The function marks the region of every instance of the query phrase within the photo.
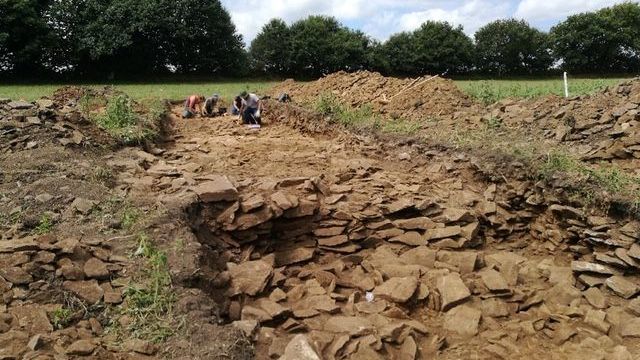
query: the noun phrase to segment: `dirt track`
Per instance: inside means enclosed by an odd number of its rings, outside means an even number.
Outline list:
[[[0,249],[2,302],[0,306],[0,355],[37,358],[92,356],[99,358],[250,358],[255,346],[255,358],[309,359],[546,358],[632,359],[640,353],[640,304],[639,300],[640,238],[639,223],[574,208],[561,189],[527,181],[519,164],[499,164],[512,171],[495,174],[491,164],[479,164],[473,154],[426,146],[408,141],[377,140],[350,134],[294,107],[273,105],[261,130],[244,129],[234,117],[179,119],[174,108],[166,141],[147,151],[127,147],[112,153],[98,146],[101,139],[79,135],[91,133],[70,120],[48,119],[40,124],[11,119],[0,124],[13,139],[2,144],[2,211],[14,215],[16,206],[26,215],[5,231]],[[142,261],[131,257],[139,243],[116,221],[126,204],[112,199],[120,196],[145,213],[144,229],[168,255],[178,332],[166,342],[123,341],[102,328],[118,323],[125,330],[132,320],[127,314],[109,315],[103,311],[126,301],[126,289]],[[41,212],[55,214],[56,228],[49,235],[33,235]],[[52,320],[57,309],[69,305],[76,312],[61,326]],[[113,178],[96,177],[96,168],[109,169]],[[44,164],[39,154],[50,154]]]

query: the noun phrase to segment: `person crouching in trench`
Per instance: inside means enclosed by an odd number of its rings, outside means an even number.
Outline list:
[[[255,94],[244,91],[240,96],[244,101],[241,108],[240,112],[244,124],[254,124],[261,125],[261,116],[260,112],[262,104],[260,98]]]

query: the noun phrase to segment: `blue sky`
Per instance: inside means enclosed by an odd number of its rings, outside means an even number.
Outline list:
[[[472,35],[478,28],[491,21],[503,18],[512,18],[524,19],[541,30],[547,30],[553,25],[572,14],[593,10],[624,2],[624,0],[511,0],[505,1],[489,0],[331,0],[221,0],[230,13],[236,26],[247,42],[251,41],[266,22],[275,17],[281,18],[289,24],[305,17],[318,14],[334,16],[344,24],[350,27],[361,30],[379,40],[386,40],[392,33],[415,29],[426,20],[444,20],[457,25],[463,25],[467,34]]]

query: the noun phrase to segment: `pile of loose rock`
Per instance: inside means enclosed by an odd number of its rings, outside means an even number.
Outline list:
[[[23,358],[28,359],[88,355],[107,358],[107,345],[101,343],[100,337],[103,333],[103,327],[110,324],[110,319],[97,317],[102,306],[120,304],[123,300],[123,292],[127,282],[122,278],[124,269],[129,260],[125,257],[112,255],[110,243],[93,241],[79,241],[73,238],[58,238],[52,235],[42,235],[0,241],[0,333],[0,358]],[[141,352],[151,354],[155,351],[152,346]],[[128,347],[141,345],[141,341],[133,341]]]
[[[340,182],[332,184],[321,178],[292,178],[255,184],[244,182],[234,184],[223,176],[212,176],[192,189],[199,197],[199,216],[193,225],[206,249],[223,248],[227,261],[209,278],[214,289],[226,289],[225,315],[255,341],[259,352],[288,359],[342,358],[365,359],[389,357],[410,359],[431,356],[443,348],[463,341],[492,357],[509,358],[525,338],[535,338],[543,348],[550,344],[571,353],[575,346],[592,346],[596,340],[601,351],[613,351],[622,359],[629,354],[629,338],[640,337],[638,266],[640,259],[638,224],[632,222],[620,227],[611,219],[589,216],[574,208],[557,204],[549,206],[542,190],[524,183],[498,192],[495,183],[480,191],[462,190],[462,182],[446,184],[454,191],[447,201],[420,191],[419,184],[408,192],[414,195],[394,199],[383,194],[389,185],[377,178],[375,168],[361,168],[345,173]],[[555,259],[535,254],[561,250],[566,256]],[[203,253],[202,265],[211,266],[211,260]]]
[[[605,89],[599,93],[567,99],[555,97],[518,101],[508,100],[497,103],[490,109],[491,115],[502,120],[509,125],[518,127],[535,125],[543,131],[545,137],[562,142],[570,142],[578,146],[586,160],[606,160],[640,158],[640,137],[638,131],[638,124],[640,120],[640,79],[634,79]]]
[[[69,106],[59,109],[55,107],[53,101],[43,98],[34,102],[14,101],[7,99],[0,99],[0,135],[3,140],[0,144],[0,152],[4,153],[32,149],[39,146],[44,141],[55,141],[65,146],[81,145],[92,139],[86,136],[83,129],[83,125],[88,125],[81,114],[80,110],[75,106]]]

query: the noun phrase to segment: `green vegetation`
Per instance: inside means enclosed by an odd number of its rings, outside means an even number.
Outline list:
[[[44,214],[41,218],[38,225],[34,230],[34,233],[39,235],[43,235],[48,233],[52,231],[53,226],[53,222],[51,218],[48,214]]]
[[[404,119],[389,120],[385,120],[378,114],[373,111],[372,107],[367,105],[354,109],[342,104],[333,94],[325,93],[320,96],[312,106],[312,109],[326,117],[332,122],[339,124],[349,129],[356,130],[360,130],[364,129],[381,132],[386,134],[403,135],[407,136],[416,134],[421,128],[421,123]]]
[[[471,37],[462,28],[445,21],[426,20],[415,31],[392,34],[386,42],[379,42],[361,31],[347,27],[335,18],[313,14],[290,25],[276,18],[264,26],[247,51],[228,12],[218,0],[207,1],[196,6],[194,0],[108,0],[85,0],[80,6],[74,1],[2,0],[0,23],[0,73],[7,78],[78,77],[130,79],[167,75],[171,73],[234,76],[261,74],[288,76],[315,76],[341,70],[368,69],[390,74],[420,76],[447,71],[451,74],[523,74],[546,73],[554,64],[573,73],[634,73],[640,70],[640,4],[630,1],[593,11],[570,16],[545,32],[534,28],[524,21],[498,20],[486,24]]]
[[[217,92],[225,101],[230,103],[232,99],[244,90],[255,92],[261,94],[270,87],[277,83],[273,81],[244,81],[228,81],[220,82],[214,81],[192,82],[188,81],[182,82],[173,82],[121,83],[109,83],[115,87],[137,101],[145,102],[152,98],[160,99],[181,100],[192,94],[201,94],[207,96]],[[67,84],[0,84],[0,97],[6,97],[17,100],[22,99],[32,101],[44,96],[51,96],[55,90]],[[101,88],[108,84],[92,83],[81,83],[77,84],[91,88]]]
[[[122,213],[121,218],[121,224],[124,229],[129,230],[137,223],[141,215],[139,210],[129,205],[126,205]]]
[[[146,234],[140,234],[139,239],[139,245],[135,255],[146,259],[146,265],[143,271],[143,277],[134,285],[129,286],[125,292],[126,301],[122,308],[122,312],[132,318],[132,322],[127,329],[136,337],[160,343],[173,334],[176,329],[171,316],[172,307],[175,297],[171,288],[171,279],[168,267],[166,254],[154,247]]]
[[[572,186],[584,200],[590,201],[601,200],[597,198],[596,192],[605,191],[603,195],[614,198],[622,198],[636,204],[640,204],[640,177],[630,175],[613,166],[607,164],[599,167],[594,167],[584,163],[567,153],[555,150],[549,153],[539,169],[539,173],[541,177],[548,180],[560,173],[571,176],[574,180]]]
[[[420,122],[406,120],[402,119],[397,120],[389,121],[383,124],[380,130],[384,133],[409,136],[417,133],[421,128]]]
[[[481,72],[487,74],[527,74],[544,72],[552,65],[553,59],[548,49],[549,35],[532,27],[523,20],[510,19],[508,20],[499,20],[489,23],[478,30],[475,34],[476,65]]]
[[[116,178],[111,169],[99,166],[94,171],[92,178],[95,181],[104,185],[108,187],[112,187],[115,183]]]
[[[363,106],[359,108],[352,109],[342,103],[333,95],[329,93],[325,93],[320,96],[312,106],[313,110],[329,118],[330,121],[340,124],[348,128],[354,129],[363,128],[379,128],[380,117],[373,113],[373,109],[369,106]]]
[[[533,98],[548,95],[553,95],[564,96],[564,88],[563,81],[559,75],[556,79],[528,80],[520,80],[516,79],[508,80],[459,80],[455,82],[464,92],[486,104],[490,104],[506,98]],[[586,78],[573,78],[569,80],[569,88],[570,96],[574,96],[587,94],[595,92],[607,86],[614,85],[625,79],[621,78],[593,79]]]
[[[114,137],[124,144],[139,144],[151,139],[157,135],[154,128],[153,124],[148,122],[146,118],[138,115],[134,110],[132,101],[129,97],[122,95],[117,95],[109,100],[104,114],[98,115],[94,117],[96,123]]]
[[[72,312],[69,308],[61,307],[54,310],[50,315],[50,319],[54,329],[59,330],[64,328],[69,324],[71,320]]]

